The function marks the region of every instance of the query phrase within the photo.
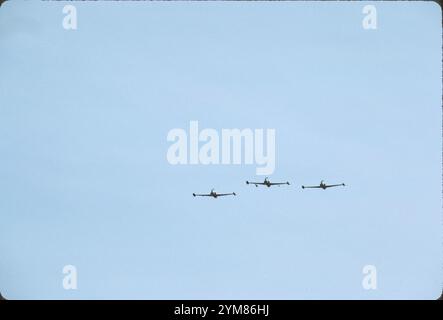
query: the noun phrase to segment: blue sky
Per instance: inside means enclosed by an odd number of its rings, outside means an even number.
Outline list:
[[[10,299],[369,299],[435,299],[442,287],[441,143],[441,15],[439,6],[432,2],[376,3],[378,29],[362,29],[363,6],[372,2],[276,2],[77,3],[78,30],[63,30],[63,2],[35,2],[7,1],[0,10],[0,291]],[[168,130],[175,128],[187,129],[191,120],[198,120],[201,128],[274,128],[276,132],[276,169],[270,180],[290,180],[292,186],[267,189],[245,185],[245,180],[264,179],[255,175],[255,165],[214,166],[203,165],[171,166],[166,160]],[[78,269],[78,290],[62,289],[62,267],[73,264]],[[369,264],[377,267],[377,290],[362,289],[362,267]],[[238,196],[220,199],[192,198],[192,192],[206,192],[213,188],[221,192],[237,192]],[[348,187],[325,190],[302,190],[300,186],[321,181],[346,183]]]

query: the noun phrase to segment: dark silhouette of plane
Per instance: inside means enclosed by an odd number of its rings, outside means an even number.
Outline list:
[[[277,185],[278,186],[283,185],[287,185],[291,184],[289,182],[277,183],[271,183],[268,178],[267,176],[264,181],[265,182],[252,182],[246,181],[246,184],[254,184],[257,188],[258,186],[259,185],[263,185],[269,187]]]
[[[345,184],[344,183],[340,184],[326,185],[323,180],[322,180],[318,186],[302,186],[303,189],[308,188],[320,188],[324,190],[328,188],[340,186],[345,186]]]
[[[235,192],[231,193],[217,193],[213,190],[215,189],[211,189],[211,192],[208,194],[197,194],[193,193],[194,198],[195,197],[199,196],[204,197],[210,197],[217,198],[223,196],[229,196],[231,195],[236,196],[236,194]]]

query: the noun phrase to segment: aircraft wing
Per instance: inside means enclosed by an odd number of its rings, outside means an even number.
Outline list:
[[[234,193],[223,193],[221,194],[217,194],[217,196],[224,196],[233,195],[237,195]]]
[[[302,188],[322,188],[319,186],[302,186]]]
[[[270,185],[285,185],[289,183],[284,182],[286,183],[270,183]]]
[[[325,186],[326,188],[339,186],[343,186],[343,184],[335,184],[333,185],[327,185]]]
[[[209,194],[195,194],[194,192],[193,196],[212,196]]]
[[[248,182],[250,181],[246,182],[249,184],[259,185],[263,185],[266,183],[260,182]]]

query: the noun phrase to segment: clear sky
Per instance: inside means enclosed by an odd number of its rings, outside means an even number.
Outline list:
[[[65,30],[62,26],[64,2],[7,1],[0,9],[0,292],[9,299],[118,299],[433,299],[439,296],[442,286],[441,139],[441,11],[434,2],[376,2],[377,30],[365,30],[362,26],[364,2],[276,2],[77,3],[78,30]],[[265,178],[255,174],[256,165],[170,165],[166,160],[168,130],[175,128],[187,129],[191,120],[198,120],[201,128],[274,128],[276,132],[276,169],[270,180],[292,182],[281,188],[257,188],[245,185],[245,181]],[[64,265],[75,265],[78,272],[78,290],[62,289]],[[362,267],[373,264],[377,269],[377,290],[362,289]],[[193,192],[208,192],[212,187],[221,192],[236,192],[238,196],[215,199],[191,197]],[[322,179],[330,183],[347,183],[345,188],[302,190],[301,184],[318,184]]]

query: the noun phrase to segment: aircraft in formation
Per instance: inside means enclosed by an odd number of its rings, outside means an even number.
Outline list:
[[[252,182],[246,181],[246,184],[252,184],[258,187],[258,185],[263,185],[268,187],[275,186],[286,185],[284,184],[288,185],[290,184],[289,182],[275,183],[270,182],[270,181],[267,176],[264,180],[264,182]]]
[[[329,185],[325,184],[323,180],[322,180],[319,185],[315,186],[302,186],[303,189],[308,188],[320,188],[324,190],[326,190],[328,188],[340,186],[345,186],[345,184],[343,183],[339,184],[335,184]]]
[[[246,184],[252,184],[256,186],[261,185],[269,187],[274,186],[286,185],[290,185],[290,183],[288,182],[280,182],[274,183],[272,182],[266,177],[264,181],[262,182],[252,182],[246,181]],[[206,194],[199,194],[193,193],[194,198],[195,197],[210,197],[217,198],[223,196],[232,196],[230,195],[236,196],[236,192],[228,193],[218,193],[213,190],[215,189],[212,189],[210,193]],[[325,184],[323,180],[322,180],[319,185],[310,186],[306,186],[302,185],[302,189],[309,188],[319,188],[325,190],[328,188],[341,186],[345,186],[345,184],[344,183],[338,184],[333,184],[329,185]]]
[[[200,197],[210,197],[217,198],[223,196],[229,196],[231,195],[236,196],[236,194],[235,192],[229,193],[218,193],[213,190],[215,189],[211,189],[211,192],[208,194],[197,194],[193,193],[194,198],[195,197],[199,196]]]

